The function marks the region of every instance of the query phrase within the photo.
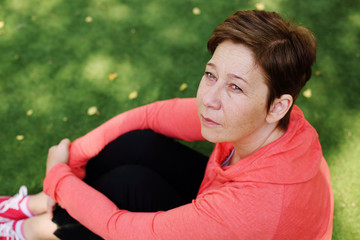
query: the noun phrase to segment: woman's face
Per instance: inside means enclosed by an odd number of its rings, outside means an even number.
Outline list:
[[[204,138],[211,142],[231,142],[235,144],[250,144],[267,132],[265,130],[268,125],[266,121],[268,88],[265,83],[264,75],[261,69],[255,63],[252,51],[244,45],[234,43],[230,41],[225,41],[218,45],[212,57],[207,64],[205,69],[205,73],[201,80],[197,94],[197,104],[198,112],[201,122],[201,131]]]

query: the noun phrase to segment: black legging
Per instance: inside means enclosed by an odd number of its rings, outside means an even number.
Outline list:
[[[208,157],[201,154],[171,139],[150,130],[138,130],[127,133],[121,136],[106,146],[97,156],[90,160],[86,168],[86,176],[84,180],[88,184],[104,194],[120,208],[135,212],[147,212],[164,211],[189,203],[195,198],[204,174]],[[69,216],[64,209],[58,208],[55,210],[53,220],[59,227],[55,234],[61,239],[101,239]]]

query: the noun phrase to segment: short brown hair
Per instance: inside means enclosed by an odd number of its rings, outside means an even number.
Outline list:
[[[278,13],[263,11],[251,10],[249,11],[238,11],[229,17],[215,29],[207,44],[208,50],[213,54],[218,45],[224,41],[230,40],[236,43],[243,44],[253,51],[256,63],[261,67],[265,74],[266,83],[269,89],[267,106],[269,111],[274,100],[284,94],[290,94],[293,98],[294,103],[302,88],[311,77],[312,70],[312,66],[316,58],[316,53],[317,45],[315,37],[308,29],[284,20]],[[290,110],[279,122],[278,127],[286,130],[290,117]]]

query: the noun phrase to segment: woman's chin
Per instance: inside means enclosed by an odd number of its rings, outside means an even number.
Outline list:
[[[204,138],[205,139],[209,142],[216,143],[224,142],[220,134],[205,128],[202,128],[201,131],[201,133]]]

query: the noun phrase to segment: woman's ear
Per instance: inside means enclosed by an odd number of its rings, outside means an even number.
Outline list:
[[[291,95],[287,94],[285,94],[280,97],[281,98],[276,98],[271,105],[271,106],[267,115],[266,120],[269,123],[274,123],[279,121],[284,117],[291,107],[293,103],[293,99]]]

